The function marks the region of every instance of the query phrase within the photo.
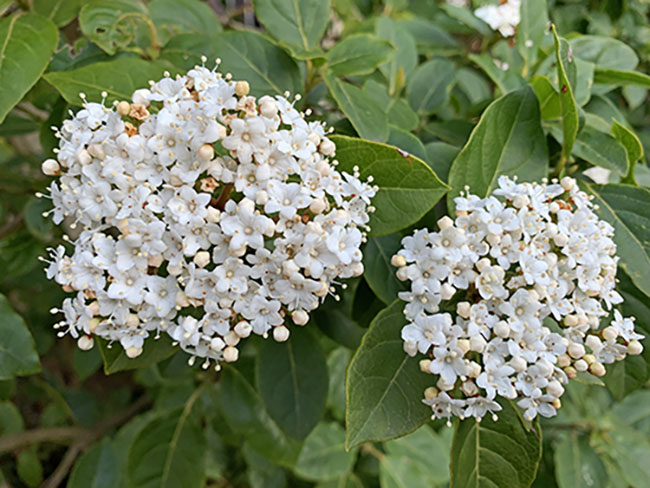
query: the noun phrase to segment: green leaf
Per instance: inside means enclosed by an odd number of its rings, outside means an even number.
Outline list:
[[[345,446],[345,431],[337,422],[323,422],[318,424],[306,439],[293,471],[300,477],[312,481],[327,481],[342,477],[351,470],[356,456],[356,450],[346,451]]]
[[[268,95],[273,93],[280,94],[289,91],[294,94],[302,91],[304,86],[300,71],[294,60],[280,48],[259,34],[246,31],[231,31],[218,34],[213,38],[215,44],[213,54],[223,60],[219,68],[224,72],[230,72],[236,80],[245,80],[249,82],[252,96]]]
[[[21,452],[17,457],[16,469],[21,481],[30,487],[40,486],[43,481],[43,468],[37,452],[36,445],[32,445],[31,447]]]
[[[416,68],[418,59],[415,41],[411,34],[402,26],[395,21],[387,17],[380,17],[377,21],[375,31],[378,37],[391,43],[396,49],[390,60],[379,67],[381,71],[389,82],[389,92],[390,96],[398,94],[413,71]]]
[[[627,174],[629,167],[627,155],[624,146],[615,138],[609,134],[600,131],[593,128],[590,124],[586,124],[579,133],[573,148],[573,154],[587,161],[592,164],[611,170],[623,176]]]
[[[394,146],[426,162],[427,155],[425,147],[418,137],[412,133],[392,124],[389,126],[390,130],[387,144]]]
[[[575,86],[576,69],[572,56],[569,43],[564,38],[559,38],[553,25],[553,33],[555,40],[557,70],[558,80],[560,91],[559,95],[560,99],[562,124],[562,151],[565,158],[569,158],[578,133],[579,122],[577,105],[573,93]]]
[[[336,156],[339,163],[338,169],[351,173],[354,166],[359,166],[362,181],[371,175],[379,189],[371,204],[377,208],[370,218],[371,235],[377,236],[389,234],[410,226],[427,213],[449,189],[423,161],[411,155],[405,155],[395,148],[387,145],[341,136],[332,136],[337,148]]]
[[[260,454],[246,442],[241,450],[248,467],[246,475],[250,484],[250,488],[287,488],[286,474],[284,469],[272,463],[262,455]]]
[[[650,189],[621,184],[596,185],[584,183],[585,190],[595,196],[593,203],[598,205],[597,214],[603,219],[609,222],[615,229],[614,240],[617,246],[617,254],[620,258],[619,265],[631,279],[636,287],[650,297],[650,215],[647,210],[650,206]]]
[[[325,356],[317,340],[307,328],[293,327],[288,341],[284,343],[269,340],[264,342],[257,356],[257,378],[260,394],[267,411],[271,417],[284,432],[299,440],[304,439],[321,419],[325,408],[328,386],[328,370]]]
[[[537,76],[531,81],[531,85],[538,99],[541,116],[544,120],[561,118],[562,114],[562,107],[560,97],[559,95],[547,77],[543,76]]]
[[[340,77],[369,74],[373,72],[379,65],[387,61],[396,49],[388,41],[382,40],[373,35],[367,34],[357,34],[346,38],[335,45],[327,54],[327,68],[333,76]]]
[[[429,123],[424,127],[423,132],[428,136],[434,137],[454,146],[462,146],[467,142],[475,125],[468,121],[460,119],[449,120]]]
[[[0,124],[4,120],[7,114],[23,97],[38,80],[44,72],[57,45],[58,33],[55,25],[49,20],[37,14],[14,14],[0,21],[0,85],[2,89],[0,96]]]
[[[454,161],[449,174],[449,183],[452,188],[451,194],[455,197],[468,185],[472,194],[484,197],[492,192],[500,175],[516,175],[523,181],[537,181],[546,176],[548,168],[548,151],[544,134],[540,122],[539,108],[536,96],[529,86],[502,96],[487,107],[465,146]],[[448,197],[448,206],[453,209],[453,199]]]
[[[415,130],[418,126],[420,120],[418,116],[404,99],[400,98],[391,98],[388,93],[388,89],[382,84],[374,80],[370,79],[365,82],[362,90],[369,95],[374,100],[376,104],[382,107],[392,124],[407,131]]]
[[[95,0],[82,7],[79,16],[79,24],[82,31],[89,39],[110,55],[114,55],[118,50],[127,48],[130,44],[151,33],[150,29],[155,30],[151,20],[148,16],[147,8],[140,1],[126,0]],[[122,71],[121,75],[128,73]]]
[[[580,436],[575,432],[563,435],[554,452],[556,479],[560,488],[607,488],[607,475],[605,467],[599,456],[590,446],[587,438]]]
[[[490,85],[486,78],[477,70],[467,67],[460,67],[456,72],[456,84],[468,98],[471,104],[477,105],[487,100],[492,98],[492,90]]]
[[[5,296],[0,294],[0,336],[2,340],[0,347],[0,380],[6,380],[18,376],[28,375],[39,372],[41,369],[33,338],[22,317],[13,310]]]
[[[624,148],[627,156],[628,170],[626,177],[626,182],[634,184],[634,169],[638,161],[644,157],[644,149],[642,144],[637,135],[630,129],[629,129],[620,123],[615,119],[612,120],[611,133]]]
[[[153,0],[148,6],[151,18],[156,26],[160,42],[164,45],[170,37],[183,33],[195,33],[211,35],[222,30],[219,20],[215,13],[209,5],[198,0]],[[207,53],[198,53],[205,55]]]
[[[573,55],[586,61],[589,61],[597,65],[599,69],[604,69],[632,70],[638,65],[638,58],[633,49],[621,41],[610,37],[586,35],[582,35],[571,39],[570,44],[572,48]]]
[[[333,416],[338,420],[344,420],[345,414],[345,378],[346,370],[352,355],[350,349],[343,347],[336,347],[329,355],[327,359],[327,365],[329,373],[329,382],[327,406]]]
[[[492,80],[501,92],[503,94],[519,89],[526,83],[523,77],[513,69],[504,70],[495,64],[496,63],[495,59],[487,54],[469,54],[467,58],[473,62],[482,69],[485,74]]]
[[[160,59],[165,60],[177,67],[186,71],[202,63],[201,56],[206,56],[211,63],[218,57],[216,53],[218,32],[213,34],[185,33],[176,35],[169,40],[161,51]]]
[[[346,447],[351,448],[367,441],[382,441],[402,436],[413,431],[428,421],[431,415],[431,409],[420,401],[431,380],[428,376],[420,371],[417,358],[412,358],[404,353],[401,337],[401,329],[406,323],[403,313],[404,302],[397,300],[375,317],[348,367],[346,382]]]
[[[438,141],[436,142],[431,142],[425,145],[425,149],[427,153],[427,158],[426,162],[443,181],[448,181],[449,172],[453,162],[459,153],[461,148],[442,142]]]
[[[330,0],[254,0],[254,6],[256,17],[273,37],[289,48],[296,57],[304,59],[321,55],[319,44],[329,22]]]
[[[473,419],[458,421],[451,450],[451,488],[529,488],[535,478],[541,455],[541,444],[539,424],[537,422],[534,430],[525,428],[515,408],[509,401],[500,402],[503,408],[498,414],[499,419],[495,421],[487,416],[480,423]]]
[[[594,83],[609,84],[620,86],[631,86],[650,87],[650,76],[636,71],[599,68],[598,67],[595,71]]]
[[[353,317],[353,307],[356,293],[361,281],[360,279],[348,281],[348,287],[339,294],[340,300],[335,300],[334,297],[328,297],[322,305],[311,313],[312,319],[323,333],[338,343],[350,349],[356,349],[360,343],[366,329],[360,326]]]
[[[136,89],[148,87],[148,80],[156,80],[162,78],[163,72],[169,68],[166,64],[131,58],[123,58],[112,61],[95,63],[84,67],[68,71],[56,72],[49,73],[44,76],[45,80],[57,89],[68,103],[79,106],[84,103],[78,94],[84,93],[89,101],[99,102],[103,91],[107,92],[108,96],[106,100],[108,104],[115,100],[130,100],[133,93]]]
[[[399,439],[393,440],[384,444],[387,454],[380,459],[380,478],[382,488],[421,487],[444,486],[449,480],[449,457],[451,436],[444,432],[446,439],[432,430],[429,426],[424,425],[413,433]]]
[[[87,0],[33,0],[33,8],[34,12],[47,18],[60,27],[64,26],[71,22],[77,15],[80,9]]]
[[[396,278],[395,269],[390,263],[391,258],[401,247],[401,236],[394,234],[382,237],[369,237],[364,252],[364,277],[370,287],[378,298],[387,304],[392,303],[397,297],[397,293],[406,289],[405,285]]]
[[[95,342],[98,344],[104,363],[104,373],[110,374],[126,370],[140,368],[155,364],[166,359],[179,350],[178,347],[173,346],[171,338],[166,333],[158,339],[152,338],[145,340],[142,353],[137,357],[132,359],[128,357],[120,344],[109,345],[104,339],[95,338]]]
[[[650,445],[645,434],[617,423],[613,428],[611,434],[612,442],[606,444],[608,453],[620,467],[624,479],[632,488],[646,488],[650,477]]]
[[[130,447],[126,470],[129,486],[141,488],[203,487],[204,486],[206,442],[205,436],[198,413],[193,408],[198,397],[197,390],[182,409],[178,409],[156,417],[141,429]]]
[[[8,436],[14,434],[24,431],[24,421],[20,412],[14,404],[8,401],[0,401],[0,437]]]
[[[407,97],[412,108],[420,114],[425,115],[431,114],[442,108],[446,103],[455,80],[455,72],[453,64],[446,59],[440,58],[434,58],[420,65],[415,71],[410,79],[407,88]]]
[[[239,371],[232,367],[224,367],[219,383],[220,393],[219,397],[221,409],[228,425],[258,452],[277,464],[292,466],[298,457],[301,447],[301,443],[293,438],[286,436],[265,410],[261,397]]]
[[[541,47],[548,25],[548,8],[546,0],[538,0],[534,1],[523,1],[520,8],[520,22],[517,27],[516,36],[516,47],[523,58],[527,67],[533,66],[537,59],[537,54]]]
[[[439,7],[443,10],[451,17],[457,20],[463,24],[471,28],[484,36],[489,37],[493,36],[494,34],[490,27],[484,22],[473,14],[473,12],[467,8],[458,6],[448,3],[442,3]]]
[[[68,488],[112,488],[116,486],[119,479],[119,472],[115,469],[117,462],[117,455],[112,442],[107,437],[104,440],[96,444],[81,456],[75,464],[68,482]]]
[[[629,395],[621,402],[614,405],[611,413],[622,423],[631,426],[640,421],[649,417],[650,417],[650,391],[646,390],[641,390],[633,392]]]
[[[356,86],[333,77],[330,73],[325,72],[325,80],[330,92],[340,108],[348,118],[355,129],[362,138],[382,142],[387,140],[389,133],[388,120],[387,116],[378,103],[374,100],[365,92]]]

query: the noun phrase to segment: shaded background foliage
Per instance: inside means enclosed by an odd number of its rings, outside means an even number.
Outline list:
[[[650,431],[649,352],[611,366],[603,382],[586,375],[568,388],[558,417],[527,427],[507,404],[499,423],[466,421],[454,429],[428,420],[431,411],[418,400],[430,380],[401,350],[401,304],[394,301],[402,286],[388,265],[403,233],[416,226],[433,226],[465,184],[484,196],[501,173],[529,179],[572,174],[595,196],[602,216],[616,227],[625,313],[638,316],[637,327],[650,334],[649,172],[644,155],[650,147],[650,130],[647,97],[650,49],[647,0],[522,0],[522,20],[515,39],[505,41],[463,7],[434,0],[207,0],[22,0],[0,2],[2,51],[0,66],[0,397],[0,476],[8,486],[57,486],[372,487],[489,486],[586,487],[646,487],[650,476]],[[38,168],[56,145],[51,129],[80,106],[79,91],[96,100],[106,90],[108,102],[124,99],[166,70],[179,73],[198,63],[201,55],[222,60],[222,71],[250,82],[252,94],[303,93],[301,105],[337,128],[337,155],[343,169],[358,165],[380,185],[371,235],[365,249],[365,277],[350,281],[337,301],[330,296],[307,329],[294,331],[288,344],[249,340],[240,361],[218,373],[187,366],[187,357],[165,341],[150,344],[136,361],[103,343],[84,353],[68,338],[56,340],[49,309],[60,304],[64,294],[45,278],[37,257],[61,239],[61,231],[41,216],[49,202],[33,197],[49,183]],[[609,169],[608,184],[594,184],[589,175],[593,166]]]

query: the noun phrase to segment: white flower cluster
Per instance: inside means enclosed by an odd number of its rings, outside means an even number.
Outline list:
[[[499,5],[490,5],[479,8],[475,10],[474,15],[488,24],[492,30],[497,30],[505,37],[510,37],[515,35],[516,29],[520,22],[520,0],[509,0]]]
[[[51,251],[47,275],[76,296],[65,300],[61,311],[65,315],[60,336],[70,333],[84,350],[93,346],[93,335],[121,344],[130,358],[141,354],[145,338],[166,333],[194,358],[206,358],[205,363],[237,360],[239,341],[253,333],[283,341],[289,337],[288,323],[306,325],[312,312],[333,289],[337,279],[359,276],[363,271],[361,250],[376,188],[360,180],[357,168],[353,174],[336,171],[335,147],[321,122],[308,122],[286,97],[250,97],[248,82],[234,82],[216,71],[197,66],[184,76],[166,77],[133,94],[133,103],[122,101],[109,108],[102,103],[88,103],[56,132],[60,141],[57,158],[42,163],[45,174],[60,176],[49,188],[54,207],[51,212],[57,225],[64,220],[82,228],[68,257],[63,246]]]
[[[456,220],[444,216],[439,222],[439,233],[422,229],[403,239],[403,247],[392,259],[398,278],[411,283],[410,291],[400,293],[400,298],[407,302],[404,312],[409,323],[401,329],[405,352],[414,357],[418,352],[429,357],[419,362],[421,370],[438,376],[437,386],[426,389],[424,402],[432,407],[434,417],[448,419],[452,416],[481,418],[486,414],[501,411],[497,398],[517,399],[526,419],[555,416],[567,380],[586,370],[599,377],[605,374],[605,364],[642,352],[641,336],[634,331],[633,318],[623,318],[616,309],[609,325],[603,324],[613,306],[624,300],[615,290],[617,262],[612,226],[597,217],[587,194],[579,190],[574,180],[568,177],[552,184],[520,184],[502,175],[493,196],[482,198],[470,194],[456,198]]]

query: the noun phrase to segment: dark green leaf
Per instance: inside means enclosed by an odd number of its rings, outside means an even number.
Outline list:
[[[49,20],[37,14],[14,14],[0,21],[0,85],[2,89],[0,93],[0,123],[4,120],[7,114],[23,97],[38,80],[48,65],[50,58],[57,44],[58,32],[55,25]]]
[[[419,124],[419,117],[411,108],[407,102],[401,98],[390,98],[387,87],[376,81],[370,79],[365,82],[362,90],[369,95],[374,100],[376,104],[380,106],[387,115],[392,124],[405,130],[410,131],[416,129]]]
[[[598,454],[591,448],[587,439],[574,432],[562,436],[561,440],[557,445],[554,453],[556,478],[560,488],[607,488],[607,474],[604,466]]]
[[[156,80],[162,78],[164,71],[169,68],[166,64],[131,58],[123,58],[112,61],[95,63],[87,66],[69,71],[47,73],[44,77],[46,81],[56,88],[68,103],[79,106],[84,103],[78,94],[84,93],[89,101],[99,102],[103,91],[107,92],[108,96],[106,101],[110,104],[113,100],[130,100],[133,93],[136,89],[148,87],[148,80]]]
[[[427,153],[427,157],[426,162],[443,181],[448,181],[449,172],[453,162],[461,150],[457,147],[443,142],[431,142],[425,145],[425,149]]]
[[[119,473],[116,469],[117,459],[115,448],[109,438],[105,438],[104,440],[96,444],[79,458],[75,464],[68,482],[68,488],[115,488],[119,479]]]
[[[343,347],[338,347],[330,353],[327,359],[327,363],[329,374],[329,382],[327,406],[334,417],[338,420],[344,420],[345,414],[345,378],[346,370],[352,355],[350,349]]]
[[[346,38],[337,44],[327,53],[328,69],[335,77],[343,77],[353,75],[360,75],[372,73],[381,64],[387,61],[396,49],[389,42],[380,39],[375,36],[368,34],[358,34]]]
[[[387,17],[380,17],[377,22],[375,31],[378,37],[391,43],[396,49],[389,61],[381,65],[380,69],[388,81],[389,87],[389,95],[397,95],[417,65],[417,50],[415,41],[409,32],[403,27],[393,20]]]
[[[394,234],[382,237],[371,237],[369,238],[364,251],[364,277],[377,297],[387,304],[392,303],[397,297],[397,292],[405,290],[404,284],[397,279],[395,273],[395,269],[390,263],[391,258],[401,247],[401,238],[397,235]]]
[[[535,63],[537,59],[537,54],[541,47],[548,27],[548,8],[546,0],[537,0],[533,1],[525,1],[521,3],[520,12],[520,22],[517,27],[516,36],[516,47],[526,63],[527,68],[532,67]]]
[[[425,161],[427,157],[427,153],[423,144],[417,136],[397,126],[391,124],[390,127],[389,137],[387,143],[388,144],[396,147],[407,153],[411,154],[420,159]]]
[[[356,456],[356,450],[346,451],[345,446],[345,431],[338,423],[332,422],[327,423],[323,422],[318,425],[306,439],[294,469],[295,473],[302,478],[312,481],[327,481],[342,477],[351,470]]]
[[[413,109],[422,115],[432,114],[438,110],[447,102],[451,88],[455,80],[455,73],[453,64],[448,60],[441,58],[434,58],[422,64],[417,68],[408,82],[407,91],[407,96],[410,104]]]
[[[64,26],[72,21],[77,15],[81,7],[88,0],[33,0],[33,8],[34,12],[46,17],[60,27]]]
[[[183,33],[197,33],[211,35],[222,30],[219,20],[215,13],[209,5],[198,0],[153,0],[148,6],[151,18],[156,26],[161,44],[165,44],[167,40],[175,35]],[[205,53],[199,53],[199,55],[208,55]]]
[[[321,55],[319,44],[329,21],[330,0],[254,0],[255,15],[270,34],[291,50],[295,56],[304,59]]]
[[[467,57],[484,71],[483,72],[496,84],[502,94],[521,88],[525,83],[523,77],[513,69],[504,70],[503,65],[497,66],[497,60],[486,54],[471,54]]]
[[[590,124],[586,124],[579,133],[573,148],[573,154],[587,161],[592,164],[611,170],[623,176],[627,174],[629,167],[627,155],[624,146],[615,138],[609,134],[602,132],[593,128]]]
[[[366,441],[382,441],[405,435],[428,421],[432,410],[421,402],[425,389],[430,385],[431,379],[419,370],[418,359],[407,356],[404,352],[400,333],[402,328],[406,323],[403,313],[404,302],[398,299],[376,316],[349,365],[346,380],[346,445],[349,449]]]
[[[172,341],[166,333],[158,339],[152,338],[145,340],[142,353],[137,357],[132,359],[128,357],[120,344],[114,344],[110,345],[102,339],[95,338],[100,350],[104,363],[104,373],[110,374],[126,370],[145,367],[159,362],[169,357],[180,349],[172,345]]]
[[[452,165],[449,175],[452,196],[456,197],[465,186],[469,185],[471,193],[483,197],[487,196],[494,188],[500,175],[516,175],[521,179],[527,181],[540,180],[547,175],[548,161],[548,151],[544,134],[540,122],[539,108],[536,96],[530,87],[525,87],[519,90],[509,93],[493,102],[484,112],[478,124],[473,130],[469,140]],[[448,198],[448,206],[453,209],[453,200]]]
[[[2,340],[0,344],[0,380],[5,380],[18,376],[27,375],[39,372],[41,368],[32,336],[24,321],[12,308],[4,295],[0,295],[0,336]]]
[[[448,15],[481,34],[481,35],[489,37],[493,35],[493,32],[487,24],[473,14],[473,12],[467,8],[447,3],[443,3],[439,5]]]
[[[451,488],[529,488],[535,478],[541,455],[541,443],[539,426],[536,422],[534,429],[528,430],[522,423],[520,416],[508,400],[500,403],[503,408],[498,414],[499,419],[495,421],[487,416],[480,423],[473,419],[458,421],[451,451]]]
[[[36,445],[34,445],[30,448],[23,451],[17,456],[17,463],[16,467],[19,477],[23,483],[30,487],[35,487],[40,485],[43,481],[43,467],[37,453]]]
[[[328,374],[325,356],[317,340],[307,328],[293,327],[288,342],[280,343],[271,340],[265,341],[259,352],[257,359],[257,376],[260,394],[270,416],[283,431],[299,440],[304,439],[318,423],[324,413],[328,387]]]
[[[569,43],[564,39],[558,37],[554,25],[553,28],[553,33],[555,40],[556,57],[558,81],[560,90],[559,96],[560,100],[562,124],[562,144],[563,154],[565,158],[570,157],[574,143],[577,137],[579,124],[577,105],[573,93],[575,87],[576,67],[570,49]]]

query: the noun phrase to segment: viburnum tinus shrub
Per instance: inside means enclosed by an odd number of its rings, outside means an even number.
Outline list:
[[[500,176],[497,188],[485,199],[469,193],[455,198],[456,218],[444,217],[438,221],[439,231],[419,230],[402,240],[403,248],[390,259],[400,280],[410,282],[410,290],[398,293],[405,302],[404,313],[409,323],[401,331],[405,351],[411,356],[426,355],[419,363],[422,371],[434,375],[436,384],[426,389],[424,402],[433,409],[433,418],[474,417],[479,421],[488,413],[496,420],[501,407],[498,398],[516,400],[526,420],[555,416],[566,384],[580,372],[588,372],[597,377],[605,375],[606,365],[643,352],[642,335],[634,331],[634,317],[624,318],[615,307],[624,301],[616,289],[617,258],[612,226],[594,214],[591,198],[579,189],[574,179],[567,177],[548,183],[519,183],[505,176]]]
[[[72,335],[81,349],[91,349],[95,336],[120,345],[131,359],[142,354],[145,338],[168,334],[192,359],[201,358],[205,369],[212,362],[238,360],[238,343],[252,333],[282,342],[289,338],[289,324],[303,326],[340,279],[358,276],[363,272],[361,245],[365,239],[375,188],[354,174],[336,171],[335,146],[322,123],[308,120],[285,96],[252,98],[247,81],[234,81],[214,69],[198,66],[181,76],[166,77],[134,92],[132,102],[121,101],[109,106],[84,100],[82,108],[55,133],[59,141],[56,159],[45,160],[42,171],[57,178],[49,186],[53,223],[67,222],[76,233],[69,254],[63,245],[51,250],[47,275],[73,295],[63,301],[59,336]]]

